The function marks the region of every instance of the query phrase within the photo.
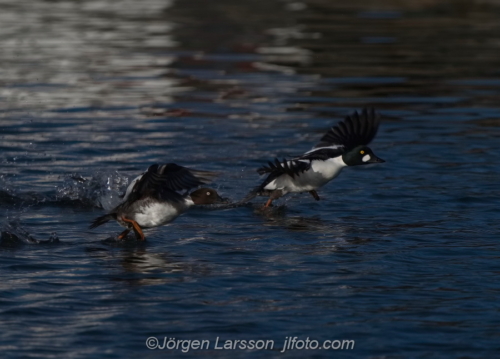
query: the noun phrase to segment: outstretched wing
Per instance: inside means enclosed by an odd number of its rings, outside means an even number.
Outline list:
[[[333,127],[321,138],[321,142],[313,148],[331,147],[334,146],[343,147],[344,150],[347,151],[361,145],[367,145],[372,141],[376,134],[380,123],[380,117],[373,108],[367,109],[365,107],[359,115],[357,111],[352,115],[346,117],[344,121]]]
[[[145,196],[164,199],[174,201],[181,201],[184,197],[175,191],[189,190],[211,181],[215,174],[211,172],[192,170],[182,166],[172,163],[161,165],[155,164],[150,166],[146,172],[140,177],[135,180],[136,182],[126,199],[127,201],[132,202]]]
[[[256,171],[261,175],[269,174],[265,180],[259,187],[261,190],[268,184],[278,177],[285,174],[293,178],[299,175],[309,169],[311,165],[309,161],[300,161],[295,159],[290,161],[285,159],[282,161],[276,158],[274,162],[269,161],[267,166],[263,166]]]

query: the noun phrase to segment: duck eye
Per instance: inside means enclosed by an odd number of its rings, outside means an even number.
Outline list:
[[[365,154],[365,152],[366,151],[362,150],[360,152],[361,155]]]
[[[206,192],[206,195],[209,196],[211,195],[211,192]]]

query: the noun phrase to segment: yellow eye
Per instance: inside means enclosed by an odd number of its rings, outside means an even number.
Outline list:
[[[360,153],[361,154],[363,155],[365,152],[364,150],[361,150]]]

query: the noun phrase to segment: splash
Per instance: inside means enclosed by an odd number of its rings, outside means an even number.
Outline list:
[[[92,176],[86,178],[78,174],[71,174],[63,176],[64,181],[62,185],[56,189],[55,201],[66,201],[77,202],[85,206],[102,208],[106,210],[110,210],[121,202],[124,192],[129,182],[128,177],[122,175],[117,172],[98,172]]]
[[[39,240],[34,237],[17,222],[11,222],[3,226],[1,230],[0,243],[0,247],[16,247],[20,245],[29,244],[55,244],[60,242],[56,232],[53,232],[50,237],[46,240]]]

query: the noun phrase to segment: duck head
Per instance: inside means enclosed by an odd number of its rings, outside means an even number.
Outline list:
[[[210,204],[221,203],[223,200],[219,195],[216,190],[209,188],[201,188],[194,191],[190,194],[190,196],[195,205],[206,205]]]
[[[359,146],[343,154],[342,157],[343,161],[349,166],[353,166],[360,165],[378,163],[384,163],[384,160],[376,156],[370,148],[366,146]]]

